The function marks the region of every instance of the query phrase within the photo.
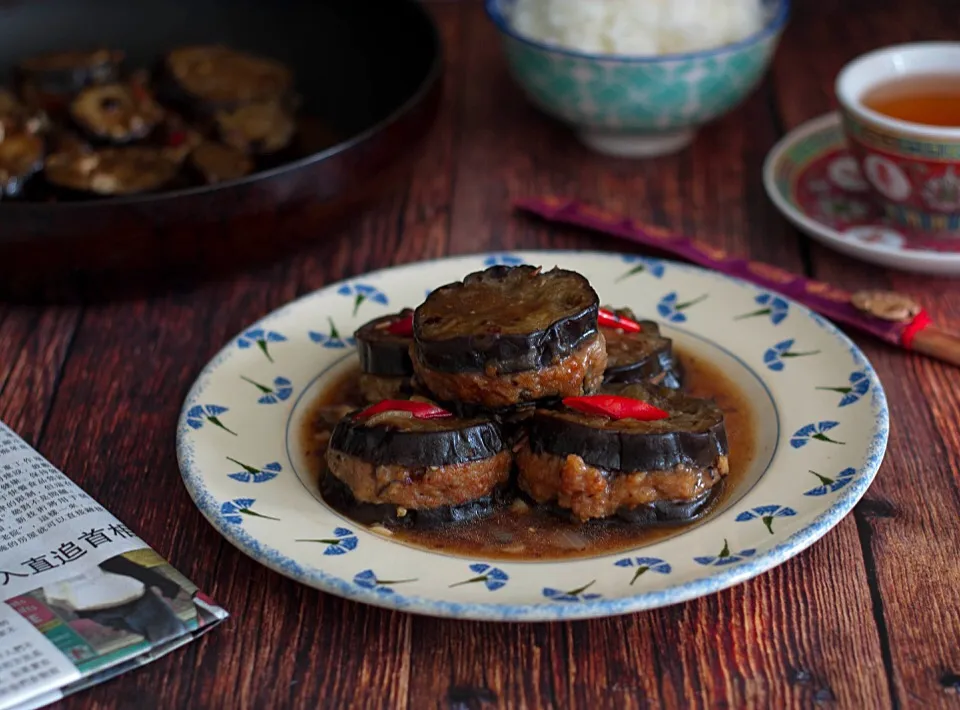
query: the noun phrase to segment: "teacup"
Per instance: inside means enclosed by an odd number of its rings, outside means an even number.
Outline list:
[[[910,231],[955,236],[960,236],[960,127],[946,127],[906,121],[880,113],[864,103],[864,97],[886,84],[910,78],[949,77],[956,81],[960,75],[960,42],[921,42],[888,47],[862,55],[844,67],[836,79],[835,90],[840,106],[847,141],[872,192],[890,220]]]

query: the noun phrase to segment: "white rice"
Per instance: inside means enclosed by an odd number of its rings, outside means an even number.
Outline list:
[[[761,30],[765,19],[760,0],[516,0],[511,22],[517,32],[532,39],[574,50],[592,53],[628,55],[659,55],[706,50],[737,42]]]

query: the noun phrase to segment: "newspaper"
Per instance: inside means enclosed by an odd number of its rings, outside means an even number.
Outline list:
[[[145,664],[194,639],[226,618],[227,614],[110,513],[0,422],[0,710],[36,708]]]

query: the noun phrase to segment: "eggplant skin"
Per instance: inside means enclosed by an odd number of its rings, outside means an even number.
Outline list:
[[[604,374],[604,382],[608,384],[650,382],[673,389],[681,389],[683,380],[683,368],[678,358],[674,355],[671,340],[662,336],[658,324],[653,321],[637,319],[630,309],[610,309],[618,315],[638,322],[643,330],[637,334],[623,332],[612,328],[602,328],[607,341],[608,364]],[[631,351],[641,354],[639,359],[631,359]]]
[[[576,272],[555,268],[542,274],[540,268],[528,265],[514,266],[497,265],[468,275],[463,281],[446,285],[434,290],[414,312],[414,339],[416,356],[422,364],[434,370],[456,374],[471,372],[507,374],[541,369],[557,362],[575,351],[598,332],[599,297],[586,279]],[[503,332],[482,322],[466,325],[458,330],[469,331],[452,337],[433,338],[434,323],[442,318],[434,311],[439,300],[457,303],[463,300],[463,316],[471,312],[470,294],[479,294],[488,313],[494,309],[522,309],[524,295],[522,282],[545,279],[563,281],[579,293],[570,294],[572,303],[558,318],[526,332]],[[500,283],[508,284],[517,281],[522,283],[516,290],[503,289],[500,299],[490,298],[497,290],[483,286]],[[523,309],[523,313],[530,314],[530,309]]]
[[[345,417],[334,428],[328,447],[375,465],[400,465],[414,467],[444,466],[481,460],[494,456],[507,448],[507,442],[498,425],[491,421],[483,421],[457,424],[458,420],[450,420],[451,428],[426,428],[422,430],[400,430],[396,427],[383,425],[368,426],[353,413]],[[417,420],[412,420],[411,425],[416,427]],[[428,420],[434,422],[442,420]]]
[[[390,528],[408,528],[427,529],[468,522],[487,517],[510,502],[513,496],[510,487],[506,485],[496,487],[490,494],[459,505],[455,505],[416,509],[407,508],[404,515],[399,515],[398,506],[384,503],[365,503],[356,499],[348,486],[328,470],[322,477],[320,484],[321,495],[327,504],[352,519],[364,525],[381,524]]]
[[[610,471],[642,471],[669,470],[682,465],[704,468],[715,466],[719,457],[727,455],[728,445],[723,413],[712,401],[693,398],[668,388],[629,385],[618,388],[608,388],[609,393],[643,399],[671,412],[670,419],[655,422],[649,427],[631,425],[566,410],[537,410],[529,422],[529,448],[535,453],[544,453],[562,457],[570,455],[579,456],[589,465]],[[637,395],[645,391],[651,392],[653,396]]]
[[[412,309],[404,309],[398,313],[379,317],[364,324],[355,332],[362,373],[391,377],[410,377],[413,373],[413,366],[410,355],[410,346],[413,342],[412,338],[392,334],[386,331],[387,326],[394,321],[413,315]]]

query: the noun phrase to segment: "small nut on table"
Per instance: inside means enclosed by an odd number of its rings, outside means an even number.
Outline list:
[[[906,295],[892,291],[864,290],[852,294],[850,302],[855,308],[867,314],[887,321],[900,322],[910,321],[921,312],[922,308],[918,302]]]

